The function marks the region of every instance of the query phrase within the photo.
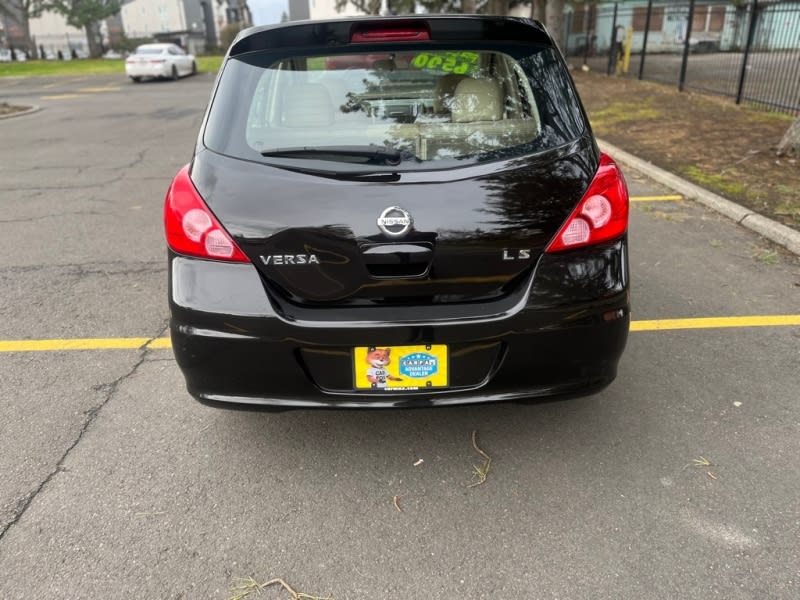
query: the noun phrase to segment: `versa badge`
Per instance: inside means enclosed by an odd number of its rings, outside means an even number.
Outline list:
[[[279,255],[264,255],[258,256],[264,265],[300,265],[321,264],[315,254],[281,254]]]

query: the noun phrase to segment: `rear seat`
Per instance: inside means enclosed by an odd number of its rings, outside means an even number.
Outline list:
[[[459,83],[465,79],[466,75],[450,74],[446,74],[437,80],[434,93],[433,104],[434,114],[438,115],[445,114],[449,114],[451,108],[453,96]]]
[[[443,121],[407,123],[381,123],[367,124],[351,121],[336,107],[326,86],[319,84],[295,84],[288,89],[283,101],[279,128],[272,130],[271,136],[276,143],[275,134],[283,131],[279,145],[293,146],[319,143],[319,127],[337,131],[336,144],[359,144],[368,138],[378,143],[390,141],[402,146],[413,146],[420,159],[427,160],[435,156],[453,156],[526,143],[538,136],[538,122],[534,119],[507,119],[502,88],[497,81],[486,78],[481,79],[455,75],[441,77],[443,82],[437,86],[435,103],[442,110],[450,109],[450,122]]]
[[[434,156],[451,156],[491,150],[525,143],[534,139],[538,132],[537,122],[532,119],[507,119],[503,91],[501,85],[494,79],[466,77],[457,82],[450,105],[451,123],[420,123],[420,141],[418,155],[423,159],[429,159]]]

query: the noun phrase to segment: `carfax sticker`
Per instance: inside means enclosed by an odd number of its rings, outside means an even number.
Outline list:
[[[373,389],[378,390],[409,391],[446,387],[448,383],[448,354],[446,345],[419,345],[411,346],[356,347],[353,351],[355,388],[363,390]]]

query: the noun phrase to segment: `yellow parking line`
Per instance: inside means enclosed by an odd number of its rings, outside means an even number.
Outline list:
[[[53,95],[41,96],[40,99],[45,100],[53,100],[72,99],[79,98],[81,94],[61,94],[59,95]]]
[[[153,349],[168,349],[172,347],[171,340],[169,337],[164,337],[155,339],[150,343],[149,343],[147,347]]]
[[[662,195],[660,196],[632,196],[628,199],[632,202],[648,202],[671,201],[680,201],[685,198],[681,195]]]
[[[786,326],[800,326],[800,315],[768,315],[763,316],[716,317],[657,320],[648,320],[632,321],[630,328],[631,332],[640,331],[653,331],[699,329],[730,328]]]
[[[152,349],[171,349],[171,341],[169,337],[152,338],[95,338],[16,340],[0,340],[0,353],[81,350],[138,349],[145,347]],[[630,332],[728,328],[775,327],[786,326],[800,326],[800,315],[776,315],[696,318],[631,321]]]
[[[29,340],[12,340],[0,341],[0,352],[23,352],[46,351],[74,350],[132,349],[142,348],[151,338],[79,338],[77,339],[51,339]]]
[[[77,91],[84,93],[96,93],[115,92],[120,91],[120,87],[89,87],[85,88],[81,88]]]

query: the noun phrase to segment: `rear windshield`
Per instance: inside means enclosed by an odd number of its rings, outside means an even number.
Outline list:
[[[140,55],[157,55],[163,53],[164,49],[163,47],[139,47],[135,49],[135,54]]]
[[[585,126],[579,104],[562,63],[552,48],[514,48],[507,50],[432,50],[297,56],[276,59],[265,52],[229,59],[225,67],[210,111],[203,142],[209,149],[229,156],[273,164],[335,170],[418,170],[447,168],[484,161],[512,158],[546,150],[571,142],[583,133]]]

